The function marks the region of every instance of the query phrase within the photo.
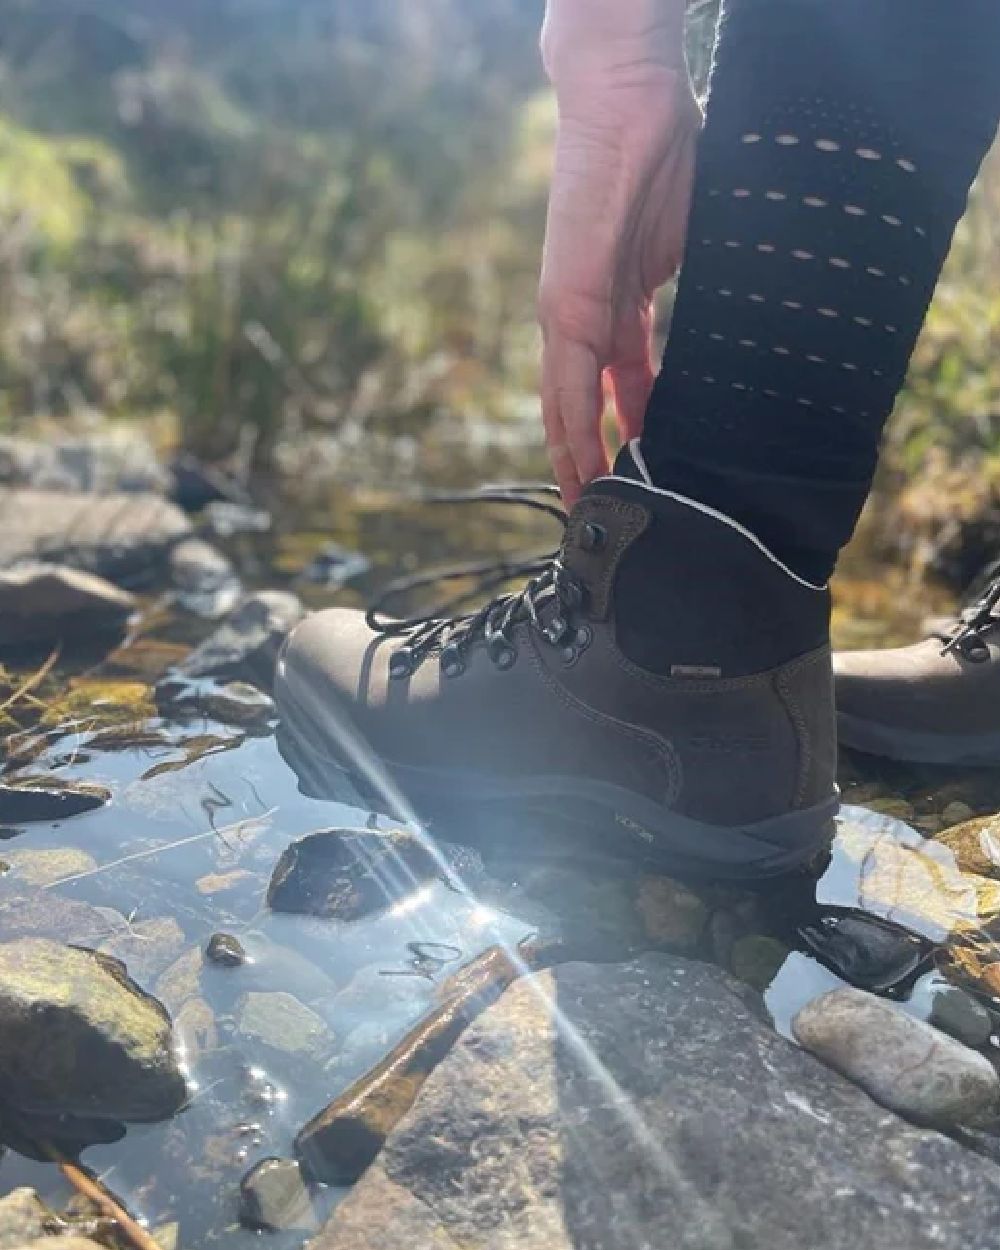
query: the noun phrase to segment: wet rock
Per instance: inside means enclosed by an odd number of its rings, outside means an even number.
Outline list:
[[[347,549],[334,541],[325,545],[300,572],[295,580],[332,589],[339,588],[348,582],[369,572],[371,568],[371,561],[361,553]]]
[[[184,677],[236,677],[253,680],[265,687],[270,688],[277,653],[286,636],[304,615],[304,609],[296,595],[278,591],[262,591],[246,597],[223,623],[184,660],[177,667],[177,672]]]
[[[950,827],[967,821],[973,818],[975,814],[973,810],[967,803],[956,800],[947,804],[940,813],[946,827]]]
[[[234,935],[219,932],[211,935],[206,946],[206,958],[216,964],[229,967],[241,966],[246,960],[246,953],[241,943]]]
[[[9,1102],[25,1111],[54,1111],[124,1120],[154,1120],[174,1114],[185,1101],[186,1087],[171,1046],[170,1019],[159,1003],[130,981],[122,964],[88,950],[61,946],[46,939],[25,938],[0,944],[0,1089]]]
[[[761,992],[767,989],[788,957],[789,948],[775,938],[766,935],[752,934],[737,939],[732,946],[729,959],[729,967],[738,980]]]
[[[214,683],[209,678],[182,684],[177,683],[164,687],[163,691],[172,712],[192,713],[227,724],[249,729],[261,729],[266,727],[277,717],[275,706],[269,696],[248,683],[242,682]]]
[[[155,986],[155,995],[175,1017],[189,1000],[199,996],[203,959],[202,950],[198,947],[193,947],[182,954],[160,975]]]
[[[113,433],[40,441],[11,436],[0,437],[0,484],[7,486],[25,486],[43,490],[105,494],[116,492],[163,492],[168,486],[168,477],[149,442],[134,433]]]
[[[657,953],[620,966],[569,964],[517,984],[473,1024],[434,1073],[375,1161],[311,1245],[311,1250],[381,1250],[385,1246],[558,1250],[586,1247],[669,1247],[673,1250],[833,1250],[991,1250],[1000,1217],[1000,1175],[994,1165],[937,1133],[913,1128],[774,1033],[745,1002],[736,984],[715,969]]]
[[[294,1229],[308,1231],[315,1229],[317,1222],[311,1199],[296,1162],[288,1159],[268,1158],[258,1163],[247,1172],[240,1182],[240,1221],[249,1227],[271,1231]]]
[[[949,828],[937,835],[934,841],[953,852],[958,865],[963,871],[1000,880],[1000,814],[968,820]]]
[[[202,519],[207,532],[220,539],[229,539],[241,534],[266,533],[271,527],[271,518],[268,512],[251,505],[223,500],[209,502],[204,509]]]
[[[186,1056],[196,1059],[218,1048],[219,1042],[214,1013],[208,1003],[201,997],[187,999],[175,1019],[174,1032],[179,1046]]]
[[[292,843],[280,856],[271,877],[266,898],[267,905],[277,911],[310,914],[350,921],[379,912],[441,873],[433,854],[415,834],[405,830],[382,832],[360,829],[330,829],[312,833]]]
[[[273,1050],[320,1063],[332,1057],[335,1040],[322,1018],[290,994],[282,991],[253,992],[243,995],[237,1006],[237,1028],[243,1036],[256,1040]]]
[[[6,856],[12,875],[11,879],[21,885],[46,886],[83,873],[88,873],[98,866],[96,860],[86,852],[76,848],[59,848],[43,850],[11,850]]]
[[[848,808],[838,822],[830,867],[816,886],[818,905],[857,910],[877,916],[934,942],[942,942],[954,935],[976,931],[1000,915],[1000,882],[959,869],[954,852],[939,840],[928,840],[901,822],[856,808]]]
[[[893,796],[887,796],[869,800],[865,805],[872,811],[908,823],[912,823],[915,817],[915,812],[912,804],[901,798]]]
[[[296,1153],[308,1177],[337,1185],[354,1182],[374,1159],[387,1137],[409,1110],[426,1079],[451,1048],[464,1029],[530,965],[516,962],[500,947],[492,947],[456,973],[442,986],[439,1002],[374,1068],[364,1074],[305,1125],[295,1139]]]
[[[915,984],[906,1006],[909,1011],[968,1046],[980,1048],[988,1043],[993,1032],[993,1022],[990,1012],[974,997],[936,973],[929,973]]]
[[[135,608],[134,597],[101,577],[58,564],[30,562],[0,572],[0,646],[25,643],[40,644],[63,638],[68,640],[121,629]]]
[[[699,945],[708,920],[708,911],[702,899],[690,890],[668,877],[651,876],[643,879],[639,885],[636,904],[645,936],[653,943],[680,952],[689,952]]]
[[[904,980],[916,970],[924,956],[923,947],[912,935],[902,929],[869,916],[857,915],[823,916],[817,925],[803,927],[800,931],[802,937],[813,951],[841,977],[868,990],[885,990]]]
[[[212,620],[220,618],[235,607],[242,593],[242,587],[233,565],[227,556],[201,539],[189,538],[178,544],[170,551],[169,570],[176,601],[181,607],[195,615]]]
[[[100,944],[99,951],[125,964],[131,977],[145,985],[150,983],[172,963],[184,948],[185,938],[183,930],[173,917],[163,916],[123,923],[114,935]]]
[[[65,781],[56,777],[42,776],[25,776],[0,783],[0,821],[19,823],[59,821],[101,807],[110,801],[111,792],[99,784]]]
[[[7,882],[0,898],[0,939],[23,937],[44,937],[75,945],[95,946],[128,928],[125,918],[114,909],[94,906],[75,899],[65,898],[51,891],[8,892]]]
[[[804,1047],[867,1091],[877,1102],[918,1123],[948,1129],[963,1125],[980,1126],[993,1122],[1000,1113],[1000,1078],[986,1058],[885,1000],[854,988],[835,990],[812,1001],[793,1019],[793,1033]]]
[[[32,1188],[18,1187],[0,1199],[0,1250],[14,1250],[41,1237],[48,1232],[53,1220],[52,1214]]]
[[[154,581],[164,568],[167,549],[190,532],[190,524],[185,515],[164,499],[151,495],[107,495],[70,494],[0,487],[0,568],[30,561],[55,563],[86,571],[124,585],[143,585]]]
[[[189,453],[182,453],[173,460],[169,469],[170,485],[169,490],[170,498],[187,512],[199,512],[212,502],[225,501],[248,506],[251,502],[246,490],[238,480],[218,466],[205,463]]]

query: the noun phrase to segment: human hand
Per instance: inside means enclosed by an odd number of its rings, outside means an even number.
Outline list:
[[[550,0],[542,40],[543,59],[556,91],[559,121],[539,291],[539,318],[543,333],[542,410],[549,456],[565,503],[571,507],[585,484],[608,471],[608,456],[601,432],[604,376],[610,380],[621,440],[639,435],[654,375],[650,355],[651,303],[655,290],[674,274],[682,257],[701,114],[693,95],[683,53],[683,0]]]

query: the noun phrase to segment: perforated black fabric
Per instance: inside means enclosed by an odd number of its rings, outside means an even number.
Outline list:
[[[1000,0],[729,0],[720,26],[685,257],[668,347],[646,419],[643,451],[656,483],[682,490],[737,516],[804,576],[823,579],[853,528],[874,472],[882,426],[891,410],[972,181],[995,133],[1000,105]]]

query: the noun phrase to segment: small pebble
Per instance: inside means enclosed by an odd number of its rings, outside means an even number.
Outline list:
[[[975,814],[973,809],[966,803],[956,800],[947,804],[941,812],[941,817],[945,828],[962,823],[973,818]]]
[[[257,1163],[243,1178],[240,1184],[240,1220],[250,1227],[272,1231],[287,1229],[311,1230],[316,1227],[316,1219],[309,1193],[301,1176],[298,1164],[290,1159],[269,1158]]]
[[[993,1022],[990,1012],[976,999],[958,986],[953,985],[937,973],[929,973],[915,984],[908,1005],[931,1024],[970,1047],[978,1048],[988,1044],[993,1031]]]
[[[220,931],[211,935],[206,946],[206,958],[214,963],[229,967],[235,967],[244,964],[246,960],[246,953],[242,945],[235,936]]]

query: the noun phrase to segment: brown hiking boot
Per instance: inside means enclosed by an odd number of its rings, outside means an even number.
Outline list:
[[[461,617],[388,623],[345,609],[320,612],[296,628],[280,661],[276,694],[283,720],[282,749],[308,793],[331,796],[330,767],[345,763],[372,781],[387,776],[423,818],[460,819],[460,840],[485,836],[491,811],[519,824],[535,842],[568,835],[571,846],[655,861],[677,870],[748,876],[778,873],[812,857],[828,840],[837,803],[827,591],[798,579],[737,523],[703,505],[647,484],[636,453],[624,450],[612,475],[591,484],[568,518],[562,547],[518,593],[501,595],[480,611]]]
[[[834,659],[840,743],[871,754],[907,761],[959,765],[1000,765],[1000,579],[998,575],[960,617],[925,641],[897,649],[840,653]]]

